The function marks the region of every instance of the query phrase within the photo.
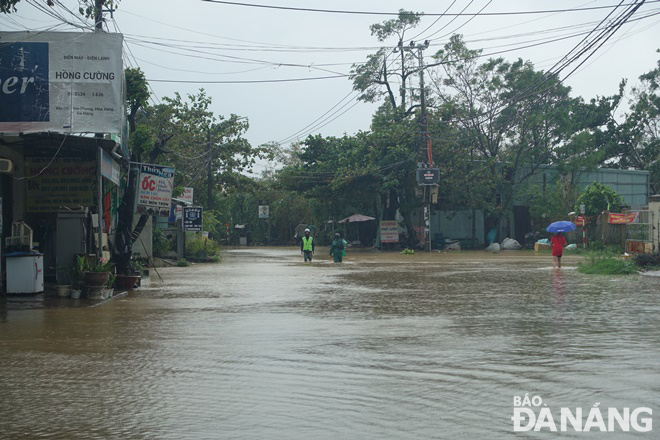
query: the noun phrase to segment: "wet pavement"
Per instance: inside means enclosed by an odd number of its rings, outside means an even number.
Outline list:
[[[282,439],[470,439],[541,438],[658,438],[660,405],[660,278],[637,276],[590,276],[577,273],[575,256],[566,258],[563,271],[552,270],[551,256],[509,251],[497,255],[481,252],[407,255],[351,252],[343,264],[333,264],[320,249],[315,262],[306,265],[296,249],[254,248],[225,252],[222,263],[158,269],[165,282],[152,275],[152,285],[96,308],[15,309],[0,300],[0,438]],[[548,432],[513,432],[513,398],[538,395],[555,415],[563,407],[589,409],[597,402],[601,408],[650,407],[653,411],[653,432]]]

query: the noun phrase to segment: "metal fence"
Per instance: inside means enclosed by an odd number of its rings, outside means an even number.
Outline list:
[[[586,235],[587,243],[600,242],[606,245],[613,245],[618,246],[630,253],[650,253],[654,251],[653,246],[653,238],[655,219],[653,211],[645,210],[633,210],[625,212],[626,214],[637,213],[634,223],[624,224],[610,224],[608,220],[610,214],[606,212],[592,219],[590,223],[585,227],[579,226],[573,231],[567,234],[568,242],[582,244],[583,231],[586,227]]]
[[[626,252],[633,253],[650,253],[654,252],[653,245],[654,217],[654,212],[649,210],[631,210],[626,213],[636,213],[635,221],[625,225],[625,246]]]

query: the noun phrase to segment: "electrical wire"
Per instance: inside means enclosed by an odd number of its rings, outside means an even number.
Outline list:
[[[294,134],[278,142],[281,144],[289,142],[297,138],[301,132],[305,131],[310,126],[307,126]],[[331,122],[337,118],[335,118],[331,120],[322,125],[314,127],[313,130],[315,130],[319,128],[321,128]],[[327,112],[319,118],[320,119],[342,102],[342,101],[347,98],[345,96],[339,103],[334,106]],[[318,121],[318,118],[317,120],[310,124],[311,125]],[[492,53],[487,55],[486,56],[492,55]],[[593,32],[591,31],[588,33],[590,34]],[[349,107],[349,109],[347,111],[351,109]],[[344,114],[345,112],[341,113]],[[602,19],[601,22],[602,24]],[[351,108],[353,107],[352,105]]]
[[[14,178],[14,180],[22,180],[35,178],[41,175],[44,171],[50,167],[56,158],[59,154],[69,134],[70,133],[65,133],[65,135],[63,139],[55,153],[52,157],[48,164],[38,172],[38,173],[31,176],[25,176],[17,178]]]
[[[181,69],[174,68],[158,64],[136,57],[135,56],[135,60],[158,67],[173,71],[176,71],[190,73],[197,73],[203,75],[223,75],[240,74],[252,72],[267,69],[272,67],[270,66],[263,66],[245,70],[229,72],[205,72],[197,70]]]
[[[217,61],[230,62],[242,64],[264,64],[275,67],[299,67],[307,69],[312,69],[337,74],[338,72],[326,69],[321,66],[309,63],[305,64],[282,62],[276,62],[265,60],[256,59],[233,56],[221,54],[212,54],[206,51],[196,49],[186,48],[182,50],[192,53],[190,55],[186,53],[166,51],[166,52],[189,57],[198,58],[204,58]],[[181,49],[177,45],[173,45],[160,42],[145,41],[141,44],[133,40],[134,43],[142,47],[151,47],[144,44],[158,46],[153,49],[158,50],[165,51],[162,47],[173,49]],[[209,55],[215,57],[219,57],[223,59],[205,57],[201,57],[196,54]]]
[[[292,11],[341,14],[372,15],[399,16],[400,12],[355,11],[345,10],[336,10],[309,8],[291,7],[235,2],[220,0],[200,0],[204,2],[227,5],[257,8],[271,9]],[[590,11],[606,9],[615,9],[620,6],[629,6],[636,3],[630,3],[625,5],[616,5],[599,6],[580,8],[571,8],[548,10],[516,11],[509,12],[471,13],[423,13],[427,16],[502,16],[525,15],[542,14],[564,12],[575,12]],[[660,0],[650,0],[649,3],[654,3]]]
[[[535,47],[542,45],[549,44],[583,35],[588,35],[591,31],[587,32],[583,32],[544,40],[529,40],[533,43],[527,44],[528,42],[515,43],[493,47],[491,48],[504,47],[509,47],[509,49],[493,51],[479,54],[479,58],[487,57],[524,49]],[[310,65],[287,63],[267,62],[274,66],[289,66],[309,68]],[[633,20],[641,20],[656,15],[656,12],[652,12]],[[199,55],[194,55],[182,54],[175,52],[165,52],[167,53],[185,56],[189,56],[200,59]],[[213,83],[213,82],[201,80],[187,80],[191,83]],[[183,82],[183,81],[158,79],[152,81],[167,82]],[[279,79],[277,80],[265,80],[265,82],[282,82],[283,80]],[[427,66],[432,67],[438,65],[438,63],[432,63]],[[230,81],[224,83],[242,83],[238,81]],[[225,61],[212,58],[204,58],[219,61]],[[339,75],[348,76],[339,72],[335,72]],[[263,80],[252,80],[255,82],[263,82]],[[251,62],[246,60],[235,62]],[[322,77],[318,79],[327,79],[327,77]]]
[[[489,0],[477,13],[477,14],[472,16],[466,21],[462,24],[453,30],[447,33],[442,36],[437,38],[437,39],[441,39],[454,34],[459,30],[468,24],[481,13],[482,13],[485,8],[489,6],[492,2],[492,0]],[[444,27],[437,31],[435,32],[428,37],[435,35],[441,31]]]
[[[151,86],[147,80],[146,85],[150,92],[149,95],[149,99],[151,100],[152,104],[157,105],[162,103],[160,99]],[[136,58],[133,53],[125,38],[123,42],[126,48],[128,53],[133,59],[135,66],[139,68],[139,63],[137,63]],[[123,34],[120,29],[118,24],[113,16],[113,22],[118,31]]]
[[[438,21],[442,19],[445,15],[453,6],[456,2],[456,0],[453,0],[452,2],[447,8],[442,15],[439,15],[434,22],[416,35],[411,38],[411,40],[416,40],[419,36],[423,34],[434,26]],[[447,26],[446,24],[443,28]],[[422,39],[426,39],[428,38],[424,38]],[[470,5],[472,2],[471,0]]]
[[[311,134],[311,132],[315,131],[329,124],[349,111],[357,105],[357,101],[358,96],[356,92],[352,99],[337,110],[324,119],[322,119],[351,95],[355,91],[351,91],[336,104],[314,121],[292,135],[288,136],[278,143],[281,144],[290,142],[300,137],[303,132],[307,135]],[[338,113],[353,101],[356,101],[352,106],[339,114]],[[390,49],[388,53],[383,54],[385,59],[394,52],[394,49]],[[386,66],[389,68],[397,61],[393,60]]]
[[[212,81],[204,80],[182,80],[160,79],[148,79],[148,81],[153,82],[179,83],[200,84],[246,84],[269,83],[296,82],[341,78],[345,78],[351,75],[346,74],[340,74],[338,75],[316,77],[276,79],[258,80],[216,80]]]
[[[587,42],[587,37],[580,42],[556,63],[553,67],[554,71],[550,71],[544,76],[543,80],[534,84],[527,89],[515,96],[494,111],[490,109],[490,118],[495,117],[511,106],[518,105],[523,100],[535,95],[538,97],[531,102],[523,103],[523,107],[531,105],[546,96],[551,90],[555,88],[570,76],[606,43],[617,30],[626,23],[635,12],[644,2],[642,2],[628,8],[616,17],[616,19],[611,19],[609,24],[601,29],[598,35],[592,40]],[[565,76],[555,83],[543,90],[537,90],[540,86],[551,78],[557,78],[560,72],[575,61],[584,56],[583,60]],[[484,111],[482,115],[477,115],[471,125],[478,126],[485,121],[479,119],[486,116],[487,111]],[[607,17],[588,34],[594,34],[607,19]],[[453,140],[471,141],[463,136],[461,139],[455,139]],[[474,135],[475,140],[479,138],[479,134]],[[446,136],[442,140],[447,141]]]
[[[352,91],[346,95],[337,103],[315,120],[295,133],[286,137],[286,138],[277,142],[280,144],[288,142],[292,139],[296,138],[299,134],[311,127],[333,110],[345,100],[356,92]]]

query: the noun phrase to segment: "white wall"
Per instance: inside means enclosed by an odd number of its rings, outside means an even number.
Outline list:
[[[136,241],[133,246],[133,252],[136,256],[138,253],[141,257],[146,258],[153,257],[152,234],[153,227],[152,222],[152,217],[150,217],[147,222],[142,232],[139,237]],[[134,215],[134,223],[133,228],[135,225],[139,219],[139,215]]]

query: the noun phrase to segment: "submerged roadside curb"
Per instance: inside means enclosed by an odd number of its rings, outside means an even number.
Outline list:
[[[48,294],[28,295],[5,295],[0,297],[0,310],[37,310],[50,309],[73,308],[91,308],[101,306],[117,299],[128,297],[128,291],[121,291],[108,298],[96,300],[83,298],[81,299],[75,299],[68,297],[64,298]]]

